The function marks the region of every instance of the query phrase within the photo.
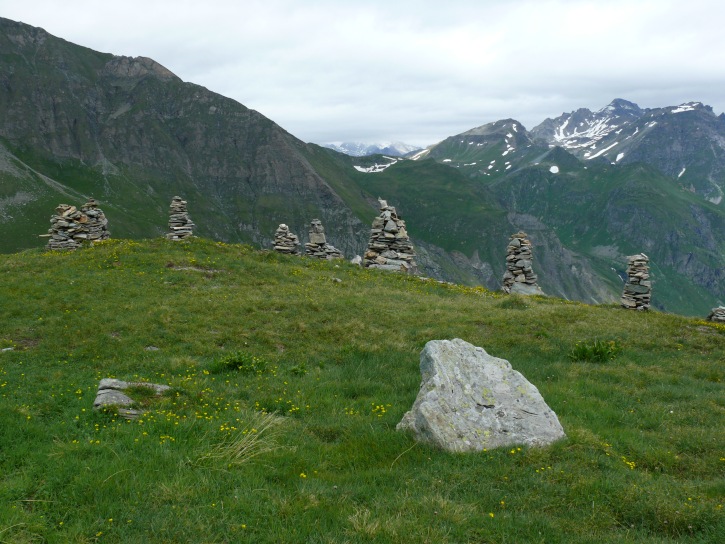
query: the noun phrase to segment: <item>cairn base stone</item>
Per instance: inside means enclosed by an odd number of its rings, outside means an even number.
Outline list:
[[[411,431],[417,439],[454,452],[468,452],[514,445],[545,446],[566,436],[556,415],[546,403],[535,386],[530,383],[505,360],[490,356],[485,350],[459,339],[449,340],[435,340],[427,343],[421,354],[420,367],[422,378],[420,390],[411,410],[405,414],[396,428],[402,431]]]

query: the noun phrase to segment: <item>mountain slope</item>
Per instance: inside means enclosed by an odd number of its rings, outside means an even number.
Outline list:
[[[656,307],[698,314],[725,300],[725,210],[720,204],[719,187],[720,149],[725,139],[720,133],[722,119],[714,116],[711,109],[695,104],[645,111],[630,102],[618,100],[596,113],[584,109],[549,120],[529,133],[515,120],[498,121],[445,139],[417,156],[432,158],[455,169],[488,188],[520,228],[538,231],[535,244],[541,283],[549,282],[548,293],[574,293],[573,285],[592,277],[598,289],[588,284],[589,296],[595,298],[607,289],[611,298],[620,290],[627,255],[643,251],[652,258]],[[683,166],[675,176],[672,167],[679,160],[688,162],[692,177],[685,179]],[[577,259],[571,260],[545,241],[554,239]],[[561,268],[562,261],[571,263],[568,276]]]
[[[338,246],[348,252],[359,251],[358,239],[363,232],[363,224],[351,213],[327,182],[312,169],[304,156],[305,145],[259,113],[199,86],[183,82],[151,59],[116,57],[76,46],[29,26],[1,19],[0,48],[4,52],[0,66],[0,141],[5,145],[5,163],[23,164],[58,182],[50,194],[67,201],[63,192],[95,196],[105,208],[115,235],[159,234],[164,228],[167,202],[178,192],[190,200],[190,212],[201,234],[227,240],[269,241],[278,223],[286,222],[300,229],[316,216],[326,223]],[[11,183],[12,174],[5,169],[4,198],[13,199],[19,192],[35,198],[25,187],[25,177]],[[13,222],[40,229],[35,222],[37,214],[24,216],[31,203],[14,212]],[[31,229],[17,244],[27,248],[32,237]],[[133,221],[121,219],[129,213]],[[49,217],[54,205],[45,212]]]

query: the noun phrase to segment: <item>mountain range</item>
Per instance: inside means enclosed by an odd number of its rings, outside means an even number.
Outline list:
[[[395,157],[403,157],[421,149],[419,146],[412,145],[401,142],[384,142],[372,143],[350,142],[331,142],[320,144],[324,147],[355,157],[379,154],[387,155]]]
[[[388,153],[356,157],[299,140],[260,113],[193,83],[184,82],[154,60],[101,53],[68,42],[20,22],[0,20],[0,222],[3,232],[0,249],[6,252],[41,246],[52,210],[61,202],[79,205],[92,195],[101,203],[114,237],[153,237],[165,233],[170,199],[177,193],[186,199],[199,235],[223,241],[243,241],[269,248],[277,224],[285,223],[304,240],[311,219],[322,219],[329,241],[350,257],[364,251],[379,197],[387,199],[406,220],[422,272],[438,279],[498,288],[504,269],[505,248],[510,234],[525,229],[534,244],[535,266],[545,293],[586,302],[613,302],[619,297],[627,254],[643,251],[651,257],[654,285],[653,306],[663,310],[700,315],[725,299],[725,202],[725,118],[699,103],[647,110],[619,98],[598,112],[582,109],[545,121],[530,131],[513,119],[499,120],[451,137],[403,159]]]

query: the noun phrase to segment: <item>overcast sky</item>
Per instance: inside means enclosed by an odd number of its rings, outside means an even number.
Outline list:
[[[545,119],[582,107],[598,110],[615,98],[626,98],[644,107],[660,107],[695,100],[711,105],[717,114],[725,110],[725,3],[720,0],[434,0],[312,0],[164,1],[0,0],[0,16],[41,27],[60,38],[104,52],[153,58],[184,80],[197,83],[261,112],[301,139],[312,142],[347,141],[374,142],[396,140],[425,146],[477,126],[511,117],[531,128]]]

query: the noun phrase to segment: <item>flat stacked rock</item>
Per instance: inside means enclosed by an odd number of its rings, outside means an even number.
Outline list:
[[[275,233],[273,245],[273,249],[278,252],[288,254],[297,254],[300,243],[298,237],[290,231],[289,227],[285,224],[280,224]]]
[[[46,235],[41,235],[49,238],[46,248],[52,250],[77,249],[85,241],[93,242],[107,239],[111,236],[107,228],[108,222],[103,212],[98,206],[95,199],[91,198],[79,210],[74,206],[66,204],[60,204],[56,209],[56,214],[51,217],[51,227]]]
[[[413,247],[405,227],[405,221],[398,216],[395,207],[389,206],[385,200],[378,199],[381,212],[379,216],[373,220],[368,247],[365,253],[363,263],[363,267],[403,272],[412,274],[417,273],[417,267],[414,260],[415,254]]]
[[[342,254],[338,249],[331,245],[327,244],[323,226],[319,219],[312,219],[309,234],[310,242],[305,244],[305,254],[312,257],[329,260],[336,259],[340,259],[344,258]]]
[[[97,241],[109,239],[110,235],[108,229],[108,222],[103,211],[99,208],[95,199],[91,198],[81,207],[81,211],[88,217],[87,221],[84,225],[85,233],[89,241]]]
[[[193,229],[194,225],[189,216],[187,209],[187,202],[183,200],[178,196],[174,196],[170,205],[169,227],[170,231],[165,237],[170,240],[182,240],[193,235]]]
[[[621,300],[621,304],[624,308],[642,311],[649,309],[651,297],[651,284],[649,270],[649,258],[643,253],[628,257],[628,263],[627,272],[628,278],[624,288]]]
[[[60,204],[56,209],[56,214],[50,218],[51,227],[48,232],[49,240],[46,246],[47,249],[54,250],[75,249],[81,246],[81,242],[75,239],[75,235],[80,229],[81,225],[80,221],[83,215],[76,207],[66,204]]]
[[[725,306],[720,306],[712,309],[711,313],[707,317],[707,321],[720,322],[725,323]]]
[[[506,268],[503,278],[502,290],[507,293],[514,293],[526,295],[545,295],[537,283],[538,276],[533,272],[532,265],[533,258],[532,251],[532,245],[526,233],[520,231],[510,237],[510,241],[507,247]]]

